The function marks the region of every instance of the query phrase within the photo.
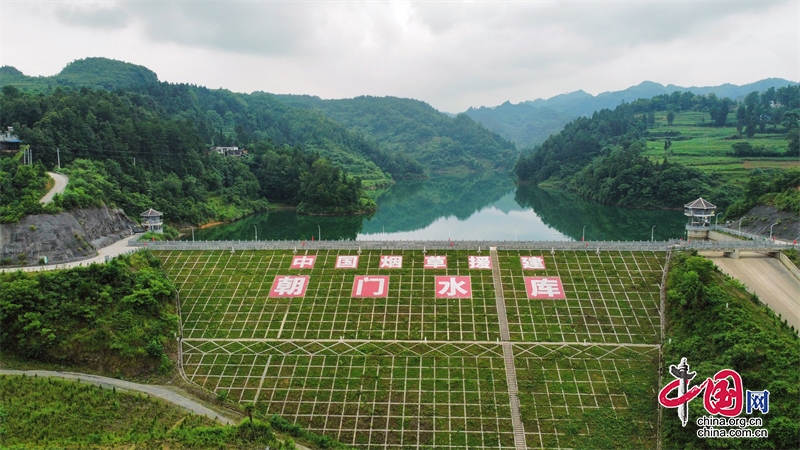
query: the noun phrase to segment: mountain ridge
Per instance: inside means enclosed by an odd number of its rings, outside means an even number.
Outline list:
[[[647,80],[620,91],[608,91],[593,95],[581,90],[558,95],[545,99],[530,100],[514,104],[508,101],[493,107],[468,108],[464,113],[491,130],[512,141],[520,148],[529,148],[539,144],[552,134],[557,133],[570,121],[581,116],[589,117],[594,113],[603,109],[612,109],[624,102],[628,103],[641,99],[648,99],[660,95],[689,92],[699,95],[708,95],[712,93],[721,98],[740,99],[755,91],[763,92],[771,88],[777,88],[798,83],[780,78],[767,78],[755,82],[742,85],[727,83],[718,86],[692,87],[683,87],[671,84],[665,85]]]

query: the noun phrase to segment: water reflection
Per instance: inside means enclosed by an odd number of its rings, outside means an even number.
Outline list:
[[[580,240],[585,226],[586,240],[650,240],[652,231],[655,240],[664,240],[683,236],[685,221],[682,211],[620,208],[587,201],[560,191],[549,191],[533,186],[521,186],[516,190],[515,201],[524,208],[532,208],[545,224],[558,230],[573,239]]]
[[[195,231],[195,238],[199,240],[253,240],[257,229],[259,240],[304,240],[319,239],[320,232],[324,240],[448,240],[580,240],[585,225],[587,240],[649,240],[652,225],[657,225],[654,236],[658,240],[682,237],[684,221],[681,211],[642,210],[626,209],[591,203],[561,192],[548,191],[530,186],[516,188],[508,176],[489,175],[469,178],[443,177],[424,181],[400,182],[377,197],[378,211],[372,216],[298,216],[292,209],[254,215],[232,223]]]

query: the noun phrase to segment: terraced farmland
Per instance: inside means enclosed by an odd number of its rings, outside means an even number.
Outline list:
[[[181,304],[183,367],[188,379],[213,392],[227,391],[230,399],[255,403],[258,414],[280,414],[302,426],[361,448],[570,448],[583,443],[641,448],[655,447],[657,410],[655,398],[660,321],[658,307],[664,253],[491,251],[492,268],[470,268],[470,255],[489,261],[490,251],[396,250],[392,251],[318,250],[303,252],[260,250],[218,251],[156,251],[171,279],[178,285]],[[526,288],[531,278],[560,278],[565,299],[530,299]],[[545,268],[523,269],[520,257],[539,256]],[[339,256],[359,256],[356,268],[336,268]],[[402,256],[401,268],[380,268],[387,255]],[[446,257],[446,267],[439,266],[424,268],[425,256]],[[307,257],[305,267],[291,268],[296,256]]]

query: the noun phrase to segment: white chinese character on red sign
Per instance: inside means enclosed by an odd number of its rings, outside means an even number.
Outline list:
[[[341,255],[337,257],[335,268],[340,269],[344,269],[357,268],[359,259],[359,256],[355,255]]]
[[[491,269],[492,267],[490,256],[468,256],[469,269]]]
[[[402,268],[402,263],[403,257],[401,256],[385,255],[381,255],[380,261],[379,268]]]
[[[294,256],[290,268],[295,269],[313,268],[316,259],[316,255],[303,255],[301,256]]]
[[[432,269],[447,268],[447,256],[424,256],[424,269]]]
[[[371,298],[388,297],[389,276],[356,276],[353,283],[352,297],[357,298]]]
[[[303,297],[307,288],[309,276],[276,276],[269,295],[271,297]]]
[[[436,284],[436,298],[471,298],[471,280],[469,276],[437,276],[435,280]]]
[[[520,258],[522,269],[545,269],[545,265],[544,260],[542,256],[521,256]]]
[[[559,277],[524,277],[528,299],[566,299],[565,294]]]

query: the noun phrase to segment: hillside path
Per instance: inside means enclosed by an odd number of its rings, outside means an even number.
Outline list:
[[[55,182],[54,186],[50,190],[40,201],[40,203],[45,204],[51,202],[55,194],[59,194],[63,193],[68,183],[68,179],[65,175],[53,172],[46,172]]]
[[[195,401],[181,395],[163,386],[140,384],[118,379],[83,373],[63,372],[39,370],[14,370],[0,369],[0,375],[19,375],[61,378],[71,380],[78,380],[105,387],[116,387],[124,390],[141,392],[159,398],[196,414],[205,416],[226,425],[231,425],[235,423],[232,419],[227,418]]]

